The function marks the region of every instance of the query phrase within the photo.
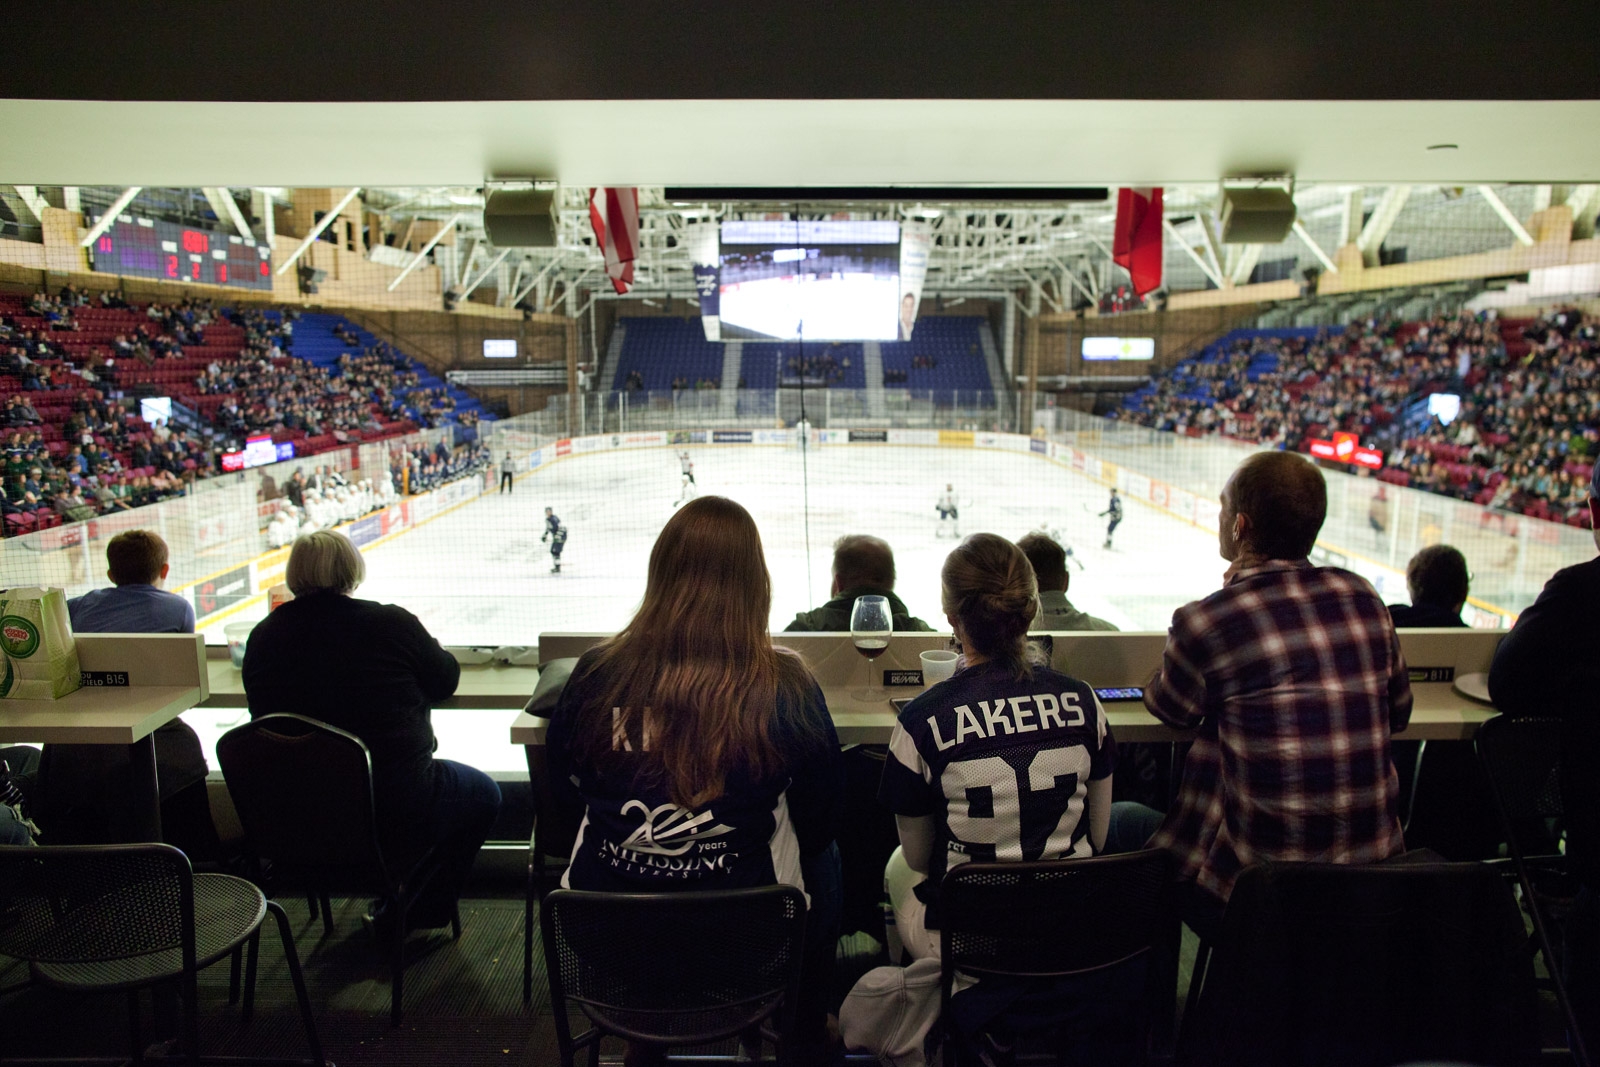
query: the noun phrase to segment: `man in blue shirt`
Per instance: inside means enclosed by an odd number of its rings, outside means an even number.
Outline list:
[[[50,744],[42,754],[33,810],[47,844],[104,843],[131,839],[125,811],[130,767],[126,751],[115,746]],[[114,536],[105,548],[113,588],[96,590],[67,602],[74,633],[194,633],[194,609],[185,598],[156,588],[169,572],[167,544],[156,533],[146,530],[130,530]],[[216,834],[210,819],[205,783],[208,767],[197,734],[179,718],[156,731],[155,745],[164,837],[194,858],[204,858],[216,850]]]
[[[167,546],[157,534],[144,530],[130,530],[116,536],[107,544],[108,576],[113,583],[112,588],[95,590],[67,602],[74,632],[153,633],[193,633],[195,628],[194,609],[187,599],[158,589],[156,584],[165,579],[170,569]]]

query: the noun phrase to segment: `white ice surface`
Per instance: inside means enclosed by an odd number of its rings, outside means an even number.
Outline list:
[[[871,533],[886,538],[895,550],[899,575],[897,591],[913,613],[944,630],[937,573],[954,540],[938,536],[937,498],[951,482],[961,502],[960,533],[990,531],[1015,539],[1046,522],[1063,533],[1085,568],[1072,567],[1069,596],[1076,606],[1126,629],[1166,629],[1173,608],[1218,589],[1225,564],[1217,555],[1215,535],[1130,500],[1112,550],[1103,549],[1107,490],[1083,475],[1030,454],[981,450],[859,445],[799,449],[748,445],[694,447],[699,492],[729,496],[749,508],[758,522],[773,583],[772,629],[781,630],[796,614],[828,600],[832,541],[844,533]],[[571,457],[519,479],[512,494],[491,493],[364,552],[369,575],[357,596],[408,606],[446,644],[533,645],[541,631],[614,631],[626,623],[643,593],[649,551],[681,492],[679,466],[671,450],[616,451]],[[570,530],[560,575],[551,574],[548,547],[540,542],[544,507],[552,506]]]

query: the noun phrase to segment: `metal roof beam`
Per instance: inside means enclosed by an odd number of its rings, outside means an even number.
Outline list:
[[[1363,226],[1356,243],[1362,254],[1364,264],[1375,267],[1379,262],[1379,250],[1410,196],[1412,187],[1408,185],[1395,185],[1387,188],[1372,214]]]
[[[1525,246],[1532,246],[1535,242],[1533,237],[1489,185],[1480,185],[1476,187],[1480,194],[1511,231],[1519,243]]]

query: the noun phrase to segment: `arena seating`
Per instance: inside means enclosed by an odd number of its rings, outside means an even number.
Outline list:
[[[1587,384],[1600,358],[1596,325],[1576,311],[1555,311],[1536,321],[1465,315],[1422,323],[1362,323],[1331,332],[1315,328],[1233,331],[1126,397],[1121,417],[1189,435],[1219,433],[1304,450],[1307,440],[1342,430],[1360,434],[1364,443],[1388,453],[1380,479],[1575,525],[1587,524],[1587,482],[1594,458],[1600,454],[1600,411],[1591,408]],[[1461,395],[1461,417],[1448,427],[1427,415],[1426,398],[1437,391]]]
[[[946,392],[976,392],[992,398],[993,387],[982,348],[980,330],[983,318],[968,316],[924,316],[917,321],[909,342],[880,343],[886,388],[908,388],[914,398],[925,398]],[[903,381],[888,381],[889,371],[904,374]]]
[[[699,319],[629,317],[620,319],[618,324],[624,331],[623,345],[614,376],[612,389],[626,391],[630,374],[636,374],[646,392],[667,392],[673,389],[673,382],[686,380],[690,389],[703,379],[722,384],[724,350],[721,343],[706,341]]]

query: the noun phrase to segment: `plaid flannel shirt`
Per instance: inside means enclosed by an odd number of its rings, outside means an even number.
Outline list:
[[[1366,863],[1404,851],[1398,812],[1398,779],[1390,754],[1390,734],[1407,726],[1413,700],[1398,639],[1384,604],[1364,578],[1338,568],[1313,567],[1307,560],[1277,560],[1237,573],[1221,591],[1175,611],[1161,669],[1146,690],[1145,704],[1154,715],[1171,726],[1199,729],[1185,763],[1179,798],[1150,844],[1174,852],[1181,876],[1225,901],[1242,869],[1265,860]]]

